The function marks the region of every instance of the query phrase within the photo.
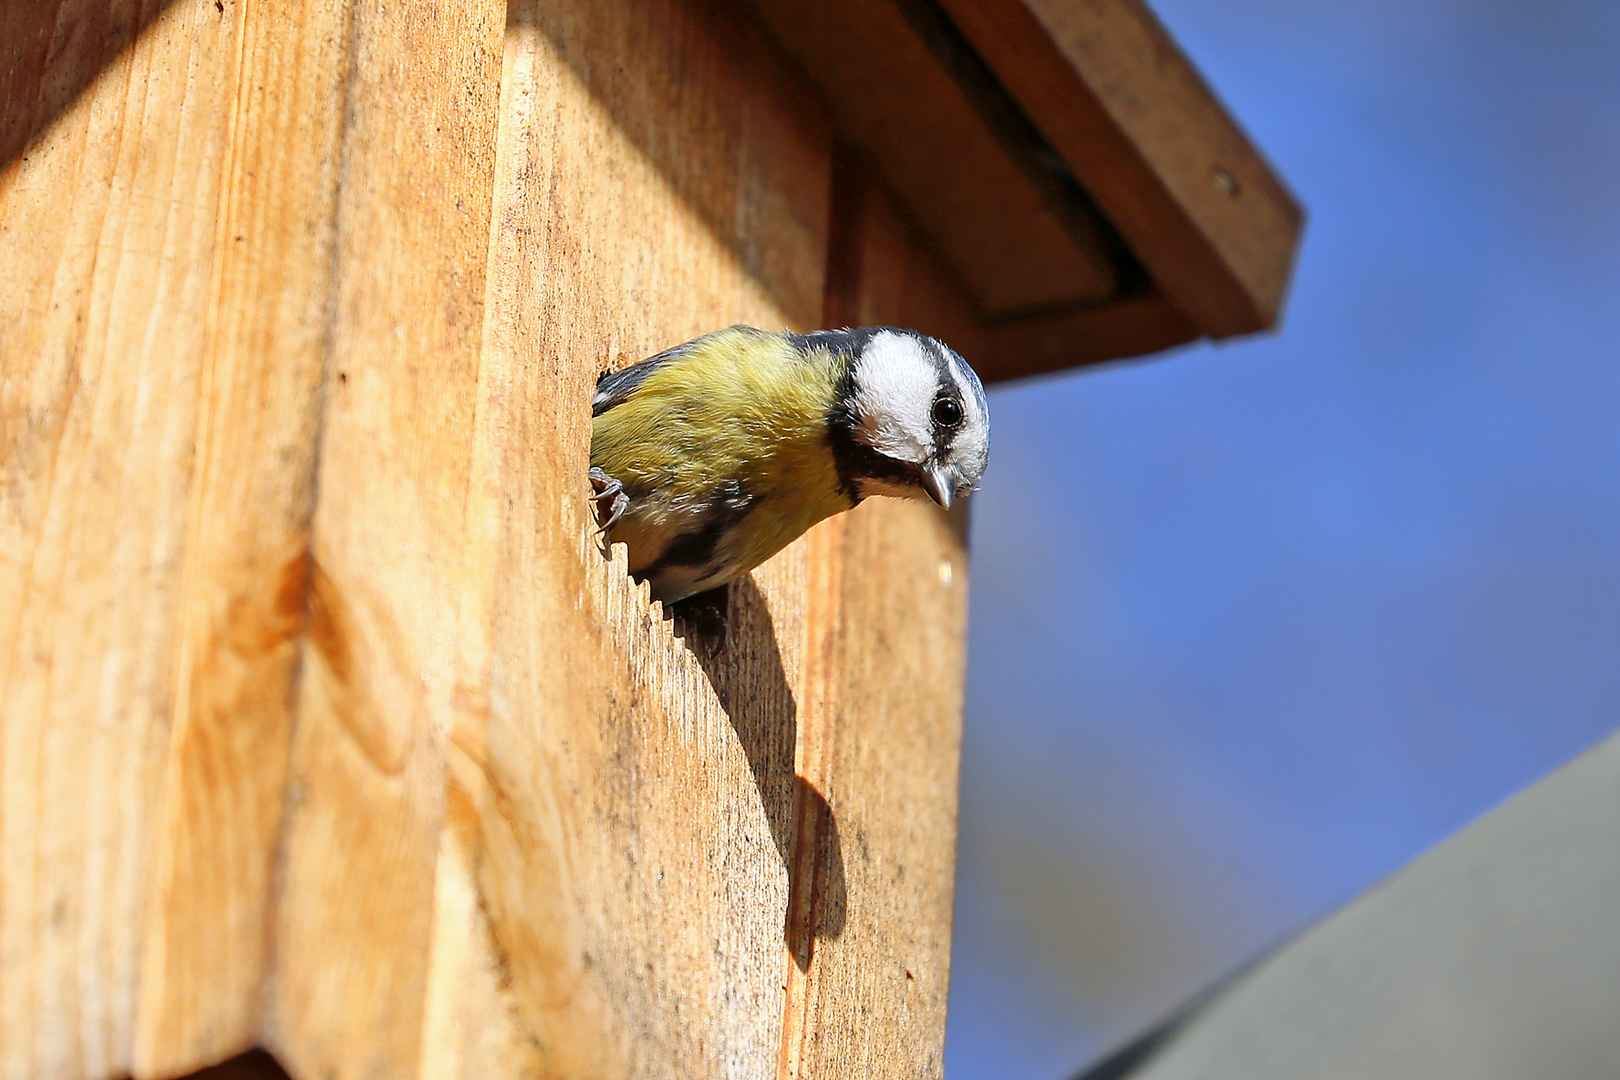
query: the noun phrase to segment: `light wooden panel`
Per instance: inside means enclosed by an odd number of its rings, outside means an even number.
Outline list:
[[[416,1065],[436,882],[443,737],[455,648],[438,611],[454,590],[477,370],[501,10],[415,4],[385,16],[324,2],[275,9],[204,1],[171,7],[59,5],[46,68],[21,81],[41,119],[0,190],[7,270],[5,594],[5,777],[0,1058],[13,1075],[172,1075],[244,1047],[261,1034],[274,883],[282,882],[272,1038],[305,1075],[406,1074]],[[310,579],[316,590],[295,787],[301,807],[277,868],[295,671]],[[324,505],[310,557],[314,459],[322,448]],[[60,87],[75,80],[90,87],[66,113]],[[81,72],[87,54],[111,65],[94,81]]]
[[[320,417],[320,390],[332,292],[332,219],[336,213],[344,5],[321,0],[282,5],[232,4],[220,12],[206,0],[198,10],[232,39],[210,108],[228,141],[217,215],[215,273],[204,325],[207,335],[196,433],[197,463],[188,519],[175,702],[152,889],[145,930],[135,1067],[143,1075],[174,1075],[248,1046],[259,1035],[268,973],[268,937],[309,567],[308,551]]]
[[[470,1046],[453,1016],[447,1061],[525,1059],[541,1074],[577,1076],[804,1076],[937,1075],[943,1035],[961,654],[962,551],[956,532],[921,505],[863,508],[865,527],[829,522],[732,589],[728,644],[684,639],[624,574],[623,553],[598,550],[585,503],[589,396],[595,374],[730,320],[805,327],[820,322],[832,133],[750,25],[698,5],[641,3],[601,11],[589,5],[514,5],[508,33],[475,498],[489,516],[468,531],[488,572],[488,636],[463,623],[463,682],[489,691],[465,696],[452,743],[452,809],[504,984],[485,978],[476,1008],[500,1013],[514,1031],[507,1046]],[[709,118],[687,154],[669,158],[623,117],[664,100],[661,123],[677,130]],[[887,251],[873,256],[869,278],[892,286]],[[637,43],[635,68],[594,63]],[[447,947],[447,970],[477,952]],[[772,133],[764,153],[746,131]],[[753,145],[740,161],[724,150]]]
[[[344,29],[333,271],[305,641],[275,924],[268,1046],[299,1077],[412,1076],[420,1068],[445,784],[444,753],[456,683],[456,616],[465,582],[463,541],[478,382],[504,3],[416,0],[407,4],[353,6]]]
[[[6,157],[0,183],[0,346],[4,486],[0,490],[0,830],[0,956],[0,1071],[12,1076],[106,1077],[160,1061],[193,1064],[249,1042],[258,1027],[255,989],[263,978],[264,895],[277,809],[313,440],[310,350],[286,332],[305,317],[310,294],[283,271],[310,251],[300,234],[255,229],[231,198],[246,160],[233,142],[243,57],[237,4],[68,2],[35,6],[6,46]],[[243,304],[262,288],[284,286],[280,306]],[[161,806],[166,777],[176,801]]]
[[[37,0],[5,5],[5,35],[0,37],[0,142],[0,171],[25,152],[145,31],[164,11],[172,0],[109,2],[105,0]]]
[[[729,644],[687,642],[594,540],[583,499],[594,374],[732,320],[809,329],[837,294],[859,318],[919,324],[973,353],[969,307],[875,187],[829,238],[833,133],[818,104],[745,11],[672,0],[617,5],[501,3],[357,6],[321,0],[285,7],[179,0],[168,8],[113,8],[139,40],[90,49],[106,67],[71,107],[53,97],[0,180],[0,358],[5,362],[0,590],[1,766],[0,1073],[33,1077],[174,1076],[263,1040],[296,1076],[937,1076],[943,1035],[965,564],[958,533],[924,505],[876,504],[818,530],[733,590]],[[842,245],[853,280],[825,281],[828,248]],[[87,25],[64,3],[51,26],[65,35]]]
[[[581,4],[513,4],[509,30],[480,450],[490,560],[488,655],[466,667],[487,672],[488,693],[457,722],[454,802],[468,806],[478,885],[517,1028],[541,1074],[575,1076],[773,1076],[779,1051],[785,918],[794,827],[793,753],[804,569],[800,544],[739,590],[728,646],[720,656],[694,653],[625,574],[622,552],[610,559],[597,550],[585,501],[590,392],[597,374],[729,321],[810,327],[819,315],[830,133],[756,34],[700,4],[638,3],[609,7]]]
[[[819,526],[806,537],[809,585],[802,716],[797,758],[801,786],[800,851],[819,853],[818,873],[793,896],[801,955],[784,968],[789,1002],[782,1043],[785,1077],[941,1076],[949,964],[967,589],[966,517],[971,502],[960,503],[949,517],[928,504],[879,498]],[[897,212],[890,194],[867,173],[869,183],[849,214],[847,243],[854,249],[854,322],[918,327],[949,342],[971,360],[981,347],[969,305]],[[838,933],[812,937],[807,929],[840,926]]]

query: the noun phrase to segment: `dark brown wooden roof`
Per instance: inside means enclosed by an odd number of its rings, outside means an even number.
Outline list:
[[[976,361],[989,379],[1006,379],[1152,352],[1205,337],[1224,338],[1264,330],[1278,318],[1302,221],[1300,206],[1141,0],[755,0],[755,5],[783,47],[821,91],[845,137],[858,147],[976,306],[986,334]]]

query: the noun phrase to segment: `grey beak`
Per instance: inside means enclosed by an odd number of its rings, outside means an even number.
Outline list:
[[[941,507],[947,509],[951,506],[955,495],[957,480],[954,470],[941,465],[925,465],[922,471],[922,484],[929,497]]]

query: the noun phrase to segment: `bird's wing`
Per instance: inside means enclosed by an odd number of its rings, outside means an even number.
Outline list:
[[[598,377],[596,388],[592,401],[592,417],[600,415],[629,399],[642,382],[658,369],[669,362],[689,353],[704,339],[700,338],[674,347],[616,372],[605,372]]]
[[[616,372],[603,373],[598,378],[592,402],[592,416],[598,416],[624,402],[634,395],[641,384],[658,369],[671,362],[732,340],[739,336],[754,338],[770,338],[778,336],[743,324],[736,325],[698,337]]]

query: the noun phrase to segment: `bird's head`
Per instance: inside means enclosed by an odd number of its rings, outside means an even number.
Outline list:
[[[975,489],[986,467],[989,444],[989,418],[984,392],[978,377],[959,355],[937,340],[909,330],[879,327],[850,332],[851,358],[838,392],[834,424],[840,472],[852,483],[859,496],[878,495],[929,498],[943,507]]]

